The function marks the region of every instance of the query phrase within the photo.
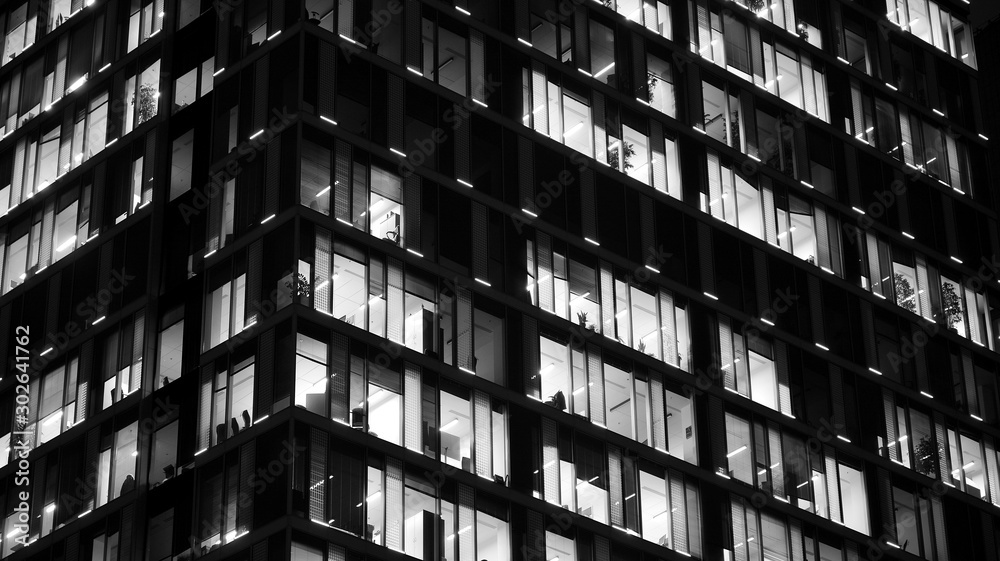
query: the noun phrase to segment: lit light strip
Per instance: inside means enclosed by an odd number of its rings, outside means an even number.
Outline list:
[[[471,13],[468,11],[460,7],[456,6],[456,10],[462,13],[467,16],[471,16]]]
[[[216,77],[225,71],[225,68],[221,68],[213,73],[213,77]]]
[[[800,181],[801,184],[806,187],[812,189],[814,189],[814,186],[809,183],[805,181]]]
[[[350,227],[353,227],[353,224],[339,217],[337,217],[336,220]]]
[[[932,108],[932,111],[938,115],[942,117],[945,117],[945,114],[937,109],[936,108]]]
[[[524,208],[520,209],[526,214],[534,218],[538,218],[538,215],[535,213],[531,211]]]
[[[273,214],[269,216],[261,221],[261,224],[263,224],[269,221],[275,217],[277,215]]]
[[[915,240],[915,237],[912,235],[904,231],[905,232],[901,232],[903,236],[904,236],[912,240]]]
[[[924,391],[920,391],[921,394],[928,398],[933,399],[934,396]]]
[[[459,369],[465,372],[470,374],[475,375],[475,372],[467,368],[463,367],[459,367]]]
[[[406,154],[399,150],[395,148],[390,148],[390,151],[396,154],[401,157],[406,158]]]
[[[491,284],[488,282],[477,277],[474,280],[488,287],[491,287]]]
[[[405,67],[411,72],[419,76],[423,77],[423,75],[421,71],[412,67],[413,66],[409,66]]]
[[[773,327],[775,324],[769,320],[765,318],[761,317],[763,318],[760,318],[762,322],[767,324]]]
[[[658,274],[660,273],[660,270],[657,269],[652,266],[647,264],[647,265],[644,266],[649,270]]]
[[[474,102],[483,107],[489,108],[488,107],[488,105],[484,102],[477,99],[473,98],[473,102]]]
[[[423,258],[424,256],[423,254],[416,251],[410,248],[407,248],[407,251],[412,254],[417,256],[418,257]]]
[[[252,140],[257,137],[264,133],[264,129],[262,129],[260,130],[249,137],[250,140]]]
[[[980,417],[974,414],[970,414],[971,417],[976,420],[981,422],[985,421]]]
[[[861,214],[864,215],[866,214],[864,210],[857,208],[859,207],[852,206],[852,209],[856,212]]]
[[[474,186],[470,183],[462,179],[456,179],[456,181],[470,188],[474,188]]]
[[[868,370],[873,373],[877,375],[881,376],[884,374],[878,370],[872,367],[869,367]]]
[[[988,137],[980,133],[977,135],[982,139],[986,141],[990,140],[989,139]]]
[[[318,198],[326,194],[331,190],[332,186],[327,186],[327,187],[320,191],[314,198]]]
[[[815,345],[816,346],[821,349],[825,351],[829,351],[830,349],[824,345],[820,343],[816,342]]]
[[[281,30],[278,30],[266,39],[269,41],[273,39],[278,36],[281,32]]]
[[[520,42],[525,45],[529,47],[533,47],[533,45],[531,42],[527,41],[524,39],[519,37],[518,40]]]
[[[837,435],[837,438],[847,443],[852,443],[852,441],[846,437],[841,435]]]
[[[320,117],[321,119],[330,123],[334,125],[338,125],[336,121],[325,116],[321,115]]]
[[[98,70],[98,72],[102,72],[111,66],[111,63],[106,63],[102,68]]]
[[[587,237],[584,237],[584,240],[596,246],[600,246],[600,244],[598,242]]]
[[[217,252],[218,251],[217,249],[213,249],[213,250],[205,254],[204,258],[206,259]]]
[[[44,351],[40,354],[40,356],[44,356],[54,350],[54,347],[50,347]]]
[[[958,258],[954,256],[950,256],[950,259],[960,264],[964,263],[963,262],[963,261]]]
[[[718,298],[718,297],[712,294],[707,292],[703,292],[704,295],[716,301],[720,300]]]
[[[358,45],[357,41],[356,41],[353,39],[342,34],[339,34],[340,37],[347,41],[348,41],[353,44]]]

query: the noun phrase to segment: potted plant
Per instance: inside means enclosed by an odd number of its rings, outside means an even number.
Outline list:
[[[286,281],[285,285],[290,291],[294,303],[304,303],[311,295],[311,285],[305,275],[297,272],[290,280]]]
[[[157,112],[157,101],[158,93],[153,85],[148,83],[143,83],[139,88],[138,94],[133,95],[132,103],[137,106],[137,125],[141,124],[155,116]]]
[[[951,283],[942,283],[942,303],[947,324],[949,330],[956,331],[958,326],[962,321],[962,313],[963,313],[961,300]]]
[[[578,322],[581,327],[587,328],[588,312],[582,311],[577,313]]]
[[[624,141],[620,142],[624,156],[623,165],[621,171],[626,172],[633,167],[630,161],[631,157],[635,155],[635,151],[633,145]],[[608,163],[611,168],[618,170],[619,168],[619,149],[608,149]]]
[[[917,444],[914,451],[916,456],[915,466],[918,472],[932,478],[937,478],[937,469],[940,450],[940,445],[936,444],[927,436],[923,436]]]

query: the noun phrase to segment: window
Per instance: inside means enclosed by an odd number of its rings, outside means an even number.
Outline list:
[[[218,287],[210,291],[206,299],[203,350],[211,349],[243,330],[245,325],[246,273],[242,273],[235,280],[222,282]]]
[[[370,204],[368,211],[370,218],[370,234],[377,238],[386,240],[398,245],[403,246],[402,232],[404,231],[402,206],[402,185],[401,178],[396,175],[374,166],[371,169],[371,187]]]
[[[330,214],[332,184],[330,171],[331,151],[318,143],[304,139],[302,152],[301,187],[300,193],[301,204],[326,215]]]
[[[183,373],[183,343],[184,321],[182,316],[183,310],[178,308],[165,315],[163,322],[181,315],[180,319],[160,331],[158,350],[159,354],[157,371],[158,375],[156,387],[161,387],[180,377]]]
[[[136,422],[104,438],[102,449],[99,456],[98,472],[98,489],[95,506],[99,507],[120,496],[135,489],[136,484],[135,473],[137,462],[136,452],[138,427]]]
[[[676,117],[676,98],[674,86],[672,67],[669,63],[653,55],[647,55],[647,101],[651,107],[671,117]]]
[[[467,393],[456,389],[457,395],[448,391],[440,391],[440,461],[472,473],[472,428],[471,405]]]
[[[326,392],[328,383],[327,368],[327,344],[300,333],[297,336],[296,359],[295,405],[320,415],[326,415]]]
[[[149,480],[152,486],[156,486],[174,477],[177,473],[176,469],[178,464],[177,459],[178,432],[179,422],[175,420],[167,425],[155,431],[153,439],[152,459],[149,469]]]
[[[393,444],[402,445],[402,430],[403,420],[402,416],[403,404],[401,374],[388,367],[383,367],[375,360],[368,360],[368,396],[367,400],[369,424],[369,433]]]
[[[193,153],[194,130],[191,129],[174,140],[172,146],[170,193],[170,201],[191,189],[193,168]]]
[[[324,556],[321,549],[316,548],[299,543],[293,541],[291,548],[291,561],[324,561]]]
[[[237,364],[231,371],[221,368],[213,375],[209,373],[203,374],[200,401],[199,444],[203,450],[215,445],[247,428],[253,424],[253,409],[254,363],[252,357]],[[207,427],[203,421],[211,419]]]
[[[589,70],[593,77],[614,87],[616,83],[615,60],[615,44],[614,31],[609,27],[595,21],[590,20],[590,43],[591,65]]]
[[[724,470],[724,474],[750,485],[754,484],[752,469],[753,462],[752,455],[752,444],[750,438],[750,426],[748,422],[730,413],[726,413],[726,445],[728,465]]]

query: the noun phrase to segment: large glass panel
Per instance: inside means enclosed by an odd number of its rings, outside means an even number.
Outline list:
[[[28,235],[26,234],[16,240],[7,247],[6,264],[6,270],[4,276],[5,283],[4,290],[5,293],[18,285],[26,279],[28,240]]]
[[[475,352],[474,359],[474,370],[476,375],[497,383],[503,383],[504,377],[504,369],[503,365],[504,351],[503,329],[504,323],[502,319],[477,308],[474,311],[475,332],[474,337]]]
[[[868,506],[862,473],[858,470],[841,463],[839,465],[841,498],[844,523],[849,527],[864,534],[869,532]]]
[[[330,169],[330,150],[306,139],[303,143],[301,179],[301,204],[326,215],[330,212],[331,191],[332,187]]]
[[[467,84],[467,72],[466,39],[442,27],[438,27],[438,63],[437,74],[439,83],[462,96],[466,96]]]
[[[137,439],[138,423],[134,423],[118,431],[115,436],[114,471],[111,490],[113,494],[112,499],[135,489],[136,485],[135,472],[137,461]]]
[[[366,273],[364,264],[338,253],[334,257],[334,272],[332,276],[333,290],[333,315],[341,320],[353,325],[363,328],[365,324],[366,290]]]
[[[593,128],[591,118],[590,108],[585,99],[563,90],[564,125],[563,140],[564,144],[588,156],[593,156]]]
[[[509,526],[507,522],[478,510],[476,514],[477,529],[476,533],[477,547],[477,557],[487,560],[496,559],[511,559]]]
[[[667,446],[669,453],[675,457],[681,458],[690,463],[697,464],[696,443],[694,432],[693,407],[690,397],[665,389]]]
[[[305,408],[314,413],[325,415],[326,411],[326,392],[328,380],[326,364],[327,356],[327,345],[300,333],[297,338],[295,397],[295,405]]]
[[[672,68],[669,63],[652,55],[647,55],[647,100],[650,106],[671,117],[676,116],[676,101],[673,81]]]
[[[427,553],[433,551],[435,541],[442,539],[442,524],[440,518],[436,513],[436,501],[432,496],[407,484],[404,491],[404,515],[403,534],[404,550],[407,555],[421,559],[427,558]]]
[[[721,89],[707,82],[703,82],[703,108],[704,130],[710,137],[727,144],[727,119],[726,99]]]
[[[749,354],[749,367],[751,398],[756,402],[775,410],[778,410],[777,397],[777,388],[774,364],[772,359],[751,350]]]
[[[402,405],[401,382],[399,373],[370,363],[368,393],[369,433],[390,443],[398,445],[402,445]]]
[[[540,350],[541,356],[540,369],[538,374],[541,379],[541,387],[543,400],[561,410],[565,410],[570,405],[568,400],[571,393],[571,379],[569,357],[566,345],[557,342],[542,335],[540,339]]]
[[[658,359],[662,357],[660,350],[660,332],[657,320],[657,302],[655,296],[647,293],[634,286],[630,287],[632,319],[632,330],[634,346],[638,351]]]
[[[402,208],[402,192],[401,179],[394,174],[373,166],[371,170],[371,196],[369,209],[371,229],[370,233],[377,238],[386,240],[403,246],[402,234],[404,230]]]
[[[365,501],[367,514],[366,539],[380,545],[384,543],[384,533],[383,535],[385,509],[384,508],[384,496],[382,490],[382,471],[376,468],[369,466],[367,480],[367,493]]]
[[[590,25],[591,73],[596,78],[610,85],[615,85],[615,77],[614,34],[613,30],[602,24],[591,20]]]
[[[727,412],[726,415],[726,444],[728,464],[727,475],[753,486],[752,459],[750,433],[750,426],[748,422]]]
[[[575,543],[572,539],[547,531],[546,530],[545,541],[546,552],[545,559],[551,560],[556,559],[559,561],[576,561]]]
[[[987,499],[988,490],[986,487],[985,468],[981,446],[979,442],[962,434],[961,438],[962,464],[960,470],[960,476],[963,480],[965,491],[979,498]]]
[[[628,438],[634,438],[632,400],[632,374],[612,365],[605,363],[604,367],[605,381],[605,399],[607,428]]]
[[[473,428],[470,401],[464,397],[460,397],[442,390],[440,405],[440,437],[441,461],[458,468],[472,472],[471,453]]]
[[[653,475],[644,471],[639,471],[641,520],[642,534],[644,539],[666,547],[671,547],[670,538],[671,532],[670,528],[672,516],[668,505],[666,480],[662,477]]]

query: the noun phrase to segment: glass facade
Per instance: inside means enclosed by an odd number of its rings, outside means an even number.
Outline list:
[[[991,190],[977,59],[967,3],[949,0],[821,1],[620,0],[599,2],[316,0],[37,0],[0,6],[0,333],[0,357],[8,367],[0,380],[0,555],[3,559],[390,561],[650,561],[685,558],[732,561],[995,560],[1000,544],[1000,392],[997,199]]]

